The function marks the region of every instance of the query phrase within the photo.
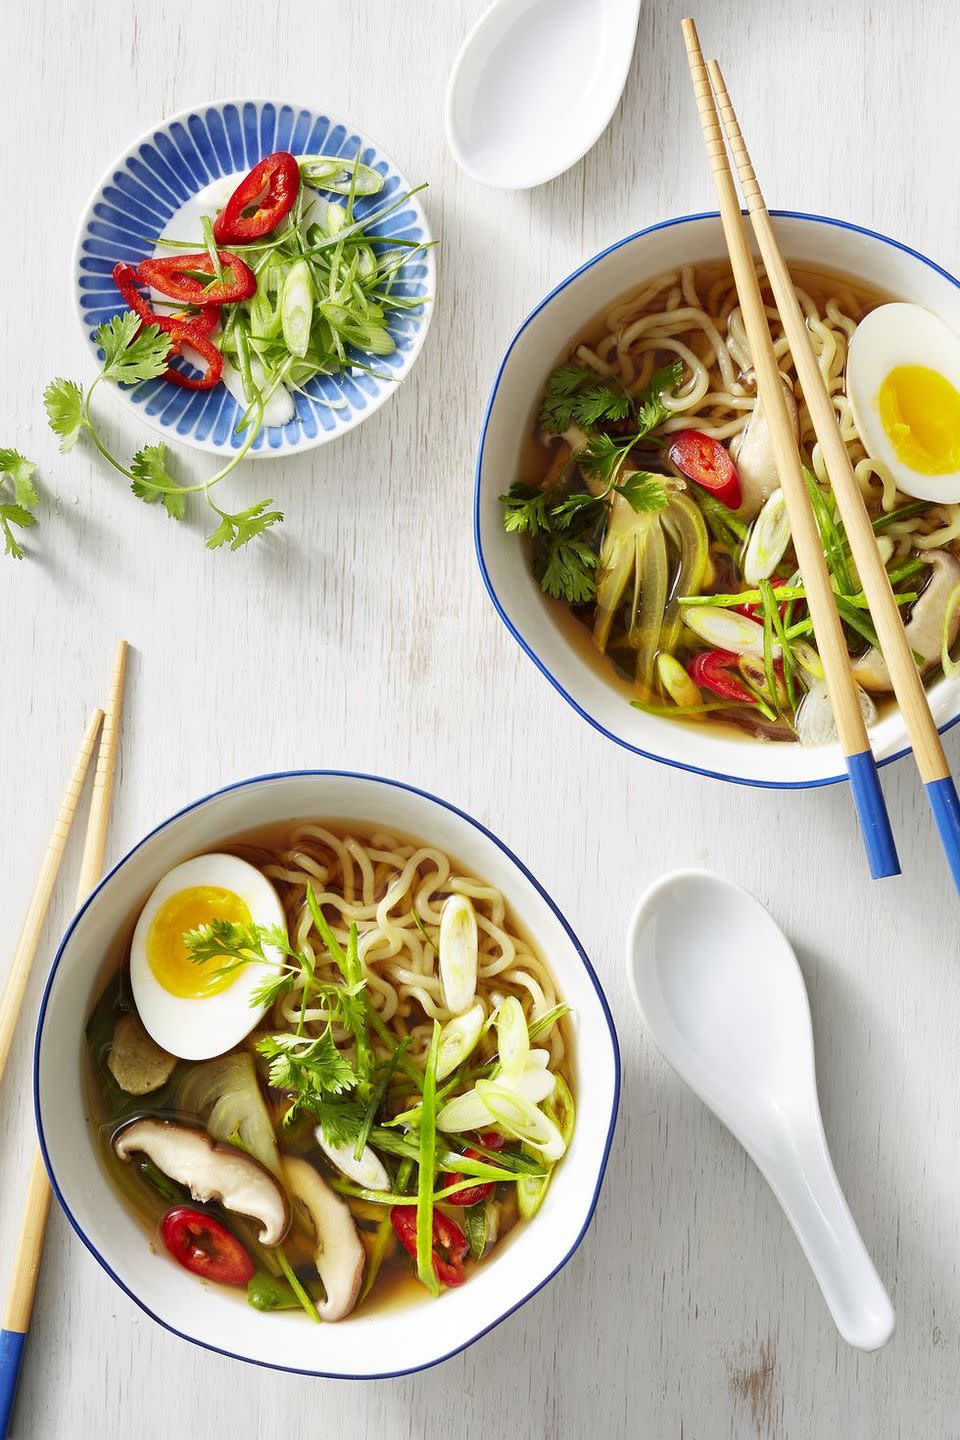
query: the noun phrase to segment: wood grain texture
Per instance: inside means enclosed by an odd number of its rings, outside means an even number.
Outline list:
[[[280,1377],[205,1354],[161,1332],[109,1281],[54,1207],[13,1433],[19,1437],[312,1435],[329,1425],[360,1440],[445,1440],[471,1420],[470,1435],[718,1440],[757,1436],[927,1440],[960,1435],[957,1038],[960,1027],[957,902],[913,768],[903,763],[883,775],[906,874],[881,886],[868,881],[847,796],[839,787],[796,795],[732,789],[635,759],[590,732],[519,652],[484,595],[469,531],[473,453],[496,359],[522,315],[581,260],[634,227],[713,205],[674,0],[645,0],[631,78],[613,125],[576,169],[532,194],[494,195],[458,174],[443,146],[442,98],[451,58],[486,0],[266,0],[255,6],[207,0],[199,39],[196,7],[183,0],[34,0],[5,14],[6,82],[0,91],[5,188],[28,221],[0,226],[6,304],[0,437],[39,460],[46,495],[31,562],[0,561],[4,670],[0,775],[5,813],[0,952],[10,957],[77,735],[110,683],[110,650],[119,632],[133,643],[108,862],[178,805],[231,779],[289,765],[342,765],[397,776],[435,789],[502,833],[564,907],[603,976],[621,1033],[625,1081],[618,1141],[595,1222],[578,1256],[545,1292],[467,1353],[418,1378],[353,1385]],[[199,533],[141,505],[85,452],[59,458],[41,412],[41,386],[54,374],[89,376],[89,359],[67,299],[67,257],[80,207],[111,158],[160,115],[211,97],[273,93],[346,112],[393,153],[411,179],[430,178],[429,218],[442,243],[436,319],[422,358],[404,390],[354,434],[297,462],[249,466],[228,484],[239,502],[276,494],[287,514],[285,530],[248,554],[204,554]],[[865,1357],[842,1346],[781,1212],[741,1150],[660,1062],[633,1015],[623,971],[624,928],[640,888],[676,864],[711,864],[755,890],[795,940],[811,994],[825,1123],[841,1181],[898,1311],[899,1331],[886,1351]],[[953,184],[959,15],[949,3],[704,0],[696,15],[706,51],[721,54],[770,204],[848,217],[904,239],[956,271],[960,188]],[[0,1107],[4,1175],[25,1176],[34,1145],[30,1103],[31,1032],[17,1035]],[[80,848],[71,846],[58,902],[26,998],[32,1015],[76,882]],[[12,1256],[23,1190],[11,1180],[0,1192],[0,1248]],[[132,451],[143,431],[104,395],[103,412]],[[201,474],[204,460],[184,452],[183,474]]]

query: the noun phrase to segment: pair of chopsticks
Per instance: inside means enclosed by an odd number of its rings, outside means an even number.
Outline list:
[[[112,799],[128,648],[122,640],[117,649],[109,699],[105,710],[95,710],[89,721],[52,833],[20,935],[7,983],[0,1001],[0,1080],[5,1072],[28,981],[98,734],[100,742],[77,891],[77,907],[83,903],[101,876]],[[30,1323],[49,1210],[51,1191],[39,1147],[35,1152],[29,1180],[23,1218],[0,1340],[0,1440],[5,1440],[16,1395],[26,1337]]]
[[[872,875],[876,878],[900,873],[900,865],[826,564],[786,403],[764,306],[720,123],[721,117],[759,250],[783,326],[863,589],[955,884],[960,891],[960,802],[876,539],[788,270],[781,252],[719,65],[714,59],[705,64],[695,24],[689,17],[682,26],[704,142],[713,172],[724,233],[757,380],[757,391],[770,425],[776,464],[818,647]]]

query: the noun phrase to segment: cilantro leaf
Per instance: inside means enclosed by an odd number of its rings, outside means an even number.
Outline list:
[[[57,378],[49,383],[44,392],[43,399],[50,427],[60,438],[60,452],[66,453],[72,450],[81,432],[88,424],[84,414],[82,389],[72,380]]]
[[[37,524],[36,516],[32,512],[40,500],[33,478],[36,472],[36,465],[14,449],[0,446],[0,529],[4,542],[4,553],[15,559],[23,559],[25,552],[12,527],[24,530]]]
[[[283,521],[283,513],[279,511],[268,511],[267,507],[274,503],[271,498],[260,502],[237,514],[230,514],[212,506],[221,518],[219,525],[206,541],[207,548],[216,549],[226,544],[235,551],[272,525]]]
[[[663,476],[644,471],[636,471],[614,486],[614,490],[624,498],[637,513],[662,511],[669,503],[669,497]]]
[[[357,1141],[364,1126],[366,1109],[358,1100],[316,1101],[310,1100],[302,1105],[320,1125],[326,1142],[333,1147],[347,1146]]]
[[[31,510],[38,504],[39,498],[33,479],[37,469],[36,465],[14,449],[0,446],[0,484],[5,477],[11,481],[17,504]]]
[[[113,316],[97,328],[95,339],[104,353],[103,376],[124,384],[134,384],[158,377],[166,372],[171,336],[155,324],[142,327],[142,319],[133,311]]]
[[[593,599],[596,592],[596,571],[599,565],[599,555],[584,541],[569,539],[562,535],[550,535],[549,540],[535,560],[535,572],[543,590],[554,598],[563,599],[572,604],[583,604]]]
[[[163,442],[145,446],[134,456],[130,466],[134,478],[130,488],[135,495],[146,503],[151,504],[161,501],[169,516],[177,520],[183,520],[185,513],[185,494],[182,488],[170,474],[166,466],[166,452]]]
[[[638,437],[634,435],[618,440],[603,432],[598,432],[590,437],[586,446],[579,453],[578,458],[582,469],[588,474],[608,487],[613,485],[633,445]]]
[[[567,364],[556,369],[548,379],[539,415],[540,426],[546,433],[563,433],[572,423],[589,430],[604,422],[626,419],[634,406],[628,391],[619,379],[599,375],[595,370],[583,365]]]
[[[622,383],[603,380],[586,387],[578,394],[575,418],[581,428],[590,429],[604,422],[624,420],[632,410],[632,400]]]
[[[268,1061],[268,1082],[271,1087],[289,1092],[290,1104],[283,1117],[283,1125],[289,1125],[304,1111],[333,1126],[332,1111],[344,1109],[344,1105],[334,1105],[335,1098],[345,1095],[356,1087],[357,1077],[349,1061],[337,1048],[329,1028],[317,1039],[291,1034],[265,1036],[256,1043],[257,1052]],[[353,1132],[355,1138],[363,1121],[364,1107],[358,1104],[356,1108],[358,1115]]]
[[[663,405],[662,399],[663,393],[672,394],[681,382],[683,371],[683,362],[679,359],[654,371],[650,381],[644,392],[636,398],[637,421],[639,434],[637,438],[642,438],[664,421],[670,413]]]
[[[504,507],[503,523],[506,531],[533,536],[550,528],[545,506],[546,494],[540,488],[518,481],[512,484],[509,493],[498,498]]]
[[[0,531],[4,538],[4,553],[16,559],[22,559],[25,552],[13,532],[11,525],[23,529],[30,528],[36,524],[36,517],[22,506],[12,503],[1,503],[0,508]]]

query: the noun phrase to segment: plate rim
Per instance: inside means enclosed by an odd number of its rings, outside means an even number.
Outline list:
[[[115,171],[122,169],[128,159],[157,134],[194,115],[213,109],[221,112],[229,104],[241,111],[244,105],[287,107],[308,112],[315,118],[326,113],[314,105],[263,94],[205,100],[184,106],[138,133],[105,167],[82,207],[69,254],[68,283],[71,309],[76,313],[86,348],[99,363],[99,357],[78,302],[78,283],[82,246],[94,207]],[[421,322],[409,352],[406,367],[393,385],[384,389],[345,425],[329,431],[319,428],[316,437],[301,437],[295,442],[248,451],[243,460],[255,462],[290,458],[321,447],[351,432],[393,398],[401,384],[409,378],[424,346],[436,308],[437,286],[436,244],[420,191],[413,199],[424,233],[424,256],[430,293],[425,299]],[[160,434],[172,444],[181,444],[192,450],[229,459],[237,454],[233,447],[178,434],[131,399],[130,390],[112,386],[128,412],[136,415],[156,434]],[[343,124],[349,133],[359,135],[362,148],[372,148],[407,189],[411,188],[407,177],[390,152],[376,142],[362,127],[332,112],[326,116],[332,125]]]

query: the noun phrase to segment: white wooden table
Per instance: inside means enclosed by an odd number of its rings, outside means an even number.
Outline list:
[[[226,781],[282,766],[346,766],[404,778],[448,796],[505,836],[565,908],[603,976],[623,1040],[624,1092],[616,1144],[595,1222],[578,1256],[545,1292],[468,1352],[419,1377],[354,1385],[281,1377],[193,1349],[145,1319],[53,1214],[15,1424],[18,1437],[198,1436],[519,1437],[935,1437],[960,1435],[960,1191],[958,907],[910,764],[884,774],[907,874],[880,887],[867,880],[845,791],[778,794],[732,789],[635,759],[588,730],[523,657],[487,602],[474,558],[470,522],[474,444],[495,361],[519,319],[550,285],[604,244],[654,219],[712,207],[673,0],[645,0],[632,75],[615,121],[586,160],[553,184],[525,195],[490,194],[458,174],[444,147],[441,110],[448,65],[484,0],[204,0],[101,0],[93,7],[34,0],[6,13],[0,126],[5,214],[0,229],[5,326],[0,438],[39,460],[45,496],[30,562],[0,561],[0,783],[5,815],[0,905],[0,952],[9,955],[85,716],[106,690],[114,641],[123,632],[134,646],[109,856],[115,858],[161,816]],[[424,355],[407,387],[357,433],[296,463],[246,467],[231,485],[237,499],[276,495],[288,517],[281,533],[239,555],[205,553],[200,534],[140,505],[87,452],[59,458],[40,406],[43,383],[58,373],[88,378],[91,366],[67,299],[67,256],[85,197],[114,155],[159,116],[211,97],[271,94],[343,111],[393,152],[411,179],[429,178],[428,210],[442,245],[437,313]],[[825,1123],[842,1183],[898,1311],[898,1334],[883,1353],[864,1357],[839,1342],[797,1244],[752,1164],[663,1064],[641,1032],[628,997],[622,963],[624,928],[638,891],[666,867],[707,862],[755,889],[794,937],[811,992]],[[852,218],[908,241],[956,270],[960,212],[955,153],[960,12],[947,3],[702,0],[698,15],[705,48],[721,50],[771,203]],[[0,1105],[2,1286],[14,1243],[33,1134],[30,1082],[33,1014],[76,879],[77,846],[68,864]],[[124,443],[142,444],[137,424],[123,421]]]

